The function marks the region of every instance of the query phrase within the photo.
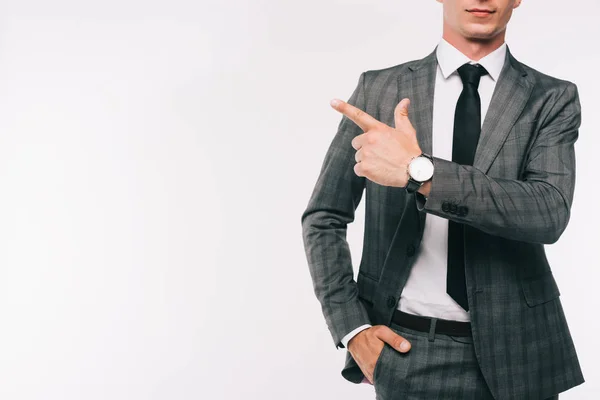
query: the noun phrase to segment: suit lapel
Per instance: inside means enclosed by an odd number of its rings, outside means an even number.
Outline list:
[[[473,164],[477,168],[486,173],[497,155],[516,120],[522,113],[533,88],[533,83],[527,79],[527,73],[513,56],[507,45],[506,59],[493,93],[488,110],[484,119]]]
[[[437,68],[436,46],[433,52],[424,58],[408,66],[407,73],[400,74],[398,78],[398,85],[396,105],[404,98],[410,98],[409,113],[409,118],[417,133],[417,139],[422,150],[427,154],[431,154],[432,150],[433,101]]]
[[[397,83],[398,83],[396,105],[404,98],[410,98],[409,113],[409,118],[417,133],[417,139],[422,151],[428,154],[432,154],[433,102],[436,76],[438,67],[436,53],[437,45],[433,51],[427,56],[409,66],[406,72],[399,75]],[[413,211],[418,213],[420,222],[419,231],[422,235],[427,214],[423,212],[418,212],[415,206]],[[414,206],[414,201],[410,201],[406,203]]]

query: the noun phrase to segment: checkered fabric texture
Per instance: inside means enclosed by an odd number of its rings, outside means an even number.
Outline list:
[[[494,399],[544,399],[582,383],[584,379],[560,299],[560,293],[544,251],[544,244],[556,242],[568,224],[575,185],[575,146],[582,117],[577,86],[571,82],[548,76],[517,61],[507,48],[506,59],[485,117],[473,165],[465,166],[435,157],[431,192],[427,200],[421,194],[408,194],[401,188],[382,186],[354,174],[355,154],[350,141],[363,131],[344,115],[326,153],[313,193],[301,218],[303,239],[313,287],[335,346],[342,349],[341,338],[358,326],[369,323],[389,325],[421,240],[426,216],[432,214],[465,224],[465,253],[467,293],[471,316],[475,356]],[[433,100],[437,63],[435,49],[428,56],[384,69],[363,72],[348,102],[393,127],[395,107],[403,97],[410,97],[409,115],[422,150],[431,155]],[[355,281],[346,233],[364,193],[366,198],[364,238],[358,276]],[[348,351],[342,375],[351,382],[360,383],[364,376]]]

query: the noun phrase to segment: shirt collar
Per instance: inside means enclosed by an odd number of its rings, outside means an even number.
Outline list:
[[[473,61],[444,39],[442,38],[437,46],[436,53],[437,59],[443,75],[446,79],[462,65],[469,62],[473,64],[478,63],[484,67],[492,78],[497,81],[504,64],[506,55],[506,42],[496,49],[482,58],[478,61]]]

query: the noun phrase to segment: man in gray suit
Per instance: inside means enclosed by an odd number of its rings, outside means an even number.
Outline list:
[[[545,254],[544,244],[556,243],[568,224],[575,185],[575,146],[582,117],[577,86],[571,82],[548,76],[516,60],[504,41],[506,24],[521,0],[436,0],[444,5],[443,37],[432,53],[423,58],[384,69],[363,72],[349,102],[333,99],[331,107],[344,114],[326,155],[314,191],[302,216],[303,238],[315,291],[336,347],[348,349],[342,375],[353,383],[373,383],[377,399],[557,399],[559,393],[585,382],[560,300],[560,293]],[[365,191],[366,197],[364,244],[356,282],[345,232]]]

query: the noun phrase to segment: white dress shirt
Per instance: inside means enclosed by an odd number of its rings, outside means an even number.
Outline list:
[[[470,321],[470,315],[446,293],[448,224],[448,220],[432,214],[428,214],[420,247],[397,306],[401,311],[417,315],[462,321]],[[481,123],[483,123],[496,83],[504,64],[506,52],[506,43],[476,62],[472,60],[442,38],[437,47],[436,52],[438,64],[434,93],[432,141],[432,155],[447,160],[452,160],[452,153],[454,117],[457,102],[463,87],[462,81],[456,70],[465,63],[481,64],[489,73],[481,77],[478,90],[481,101]],[[348,341],[359,332],[371,326],[367,324],[355,329],[342,338],[342,344],[347,348]]]

